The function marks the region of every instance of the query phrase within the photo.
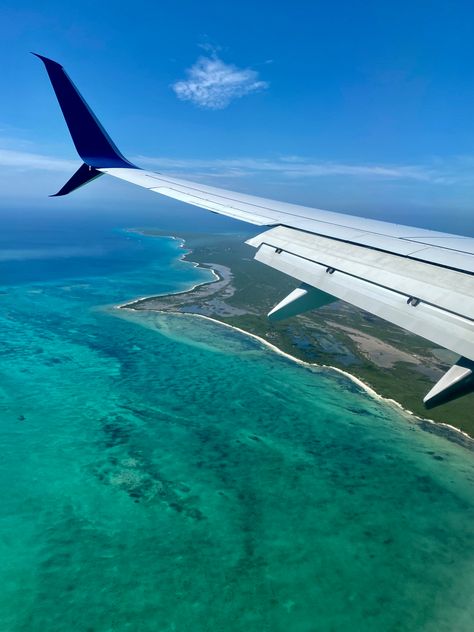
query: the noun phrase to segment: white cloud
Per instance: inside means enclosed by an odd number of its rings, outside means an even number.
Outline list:
[[[9,167],[19,170],[26,170],[65,171],[72,171],[78,168],[78,162],[54,157],[46,155],[30,152],[5,149],[0,149],[0,166]]]
[[[257,71],[247,68],[242,69],[232,64],[227,64],[214,54],[210,57],[201,56],[190,69],[186,71],[187,79],[174,83],[172,87],[179,99],[191,102],[200,107],[214,110],[223,109],[229,105],[231,101],[250,93],[262,90],[268,87],[268,83],[259,79]]]
[[[296,156],[285,156],[274,159],[259,158],[213,159],[206,160],[194,159],[181,160],[162,157],[151,158],[138,155],[134,160],[153,167],[172,170],[178,173],[192,173],[212,177],[242,177],[254,175],[264,172],[273,172],[283,177],[292,178],[309,178],[329,176],[338,176],[395,180],[410,180],[440,182],[446,177],[442,170],[430,166],[422,165],[362,165],[323,161],[317,161]]]
[[[340,176],[371,177],[386,179],[407,179],[429,181],[434,181],[444,177],[440,168],[417,165],[408,166],[386,165],[360,165],[323,161],[316,161],[296,156],[285,156],[274,159],[261,158],[193,159],[176,159],[164,157],[150,157],[138,156],[134,160],[152,166],[180,172],[203,172],[211,177],[239,177],[266,172],[275,172],[285,177],[307,177]],[[0,148],[0,165],[18,170],[66,172],[70,173],[77,169],[79,162],[27,151],[20,151]]]
[[[359,164],[312,159],[293,155],[269,158],[254,157],[203,159],[181,159],[165,157],[134,156],[132,161],[145,167],[161,170],[170,174],[204,181],[213,179],[224,180],[258,178],[263,181],[270,179],[275,176],[282,181],[310,184],[315,178],[343,178],[348,181],[351,179],[406,183],[412,182],[447,185],[470,186],[474,184],[473,166],[474,156],[457,156],[443,159],[434,158],[421,164],[404,165],[390,164]],[[68,177],[77,169],[80,163],[76,160],[69,160],[37,152],[0,148],[0,161],[3,193],[15,179],[15,174],[29,173],[29,182],[32,183],[36,173],[37,181],[53,188],[59,186],[53,173],[60,173]],[[51,174],[52,182],[46,181],[47,173]],[[5,143],[0,138],[0,145]]]

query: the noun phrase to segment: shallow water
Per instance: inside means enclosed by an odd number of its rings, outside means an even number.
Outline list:
[[[209,273],[178,261],[179,244],[172,240],[143,238],[115,232],[83,263],[61,255],[40,269],[30,251],[0,267],[4,281],[15,280],[1,296],[0,412],[1,416],[0,509],[0,630],[96,631],[241,630],[303,631],[328,630],[471,630],[473,614],[474,459],[472,453],[416,427],[406,417],[367,396],[343,377],[301,367],[231,330],[198,318],[117,311],[110,306],[142,295],[180,289],[209,278]]]

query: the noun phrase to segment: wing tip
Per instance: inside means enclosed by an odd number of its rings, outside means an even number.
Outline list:
[[[63,69],[62,65],[55,61],[47,57],[37,53],[30,51],[30,53],[38,58],[44,63],[46,67],[51,66],[56,66]]]

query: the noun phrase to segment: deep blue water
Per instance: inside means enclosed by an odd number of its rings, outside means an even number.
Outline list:
[[[10,222],[0,234],[0,285],[14,285],[35,282],[48,282],[70,278],[81,278],[125,274],[154,265],[161,250],[161,244],[158,248],[155,240],[137,236],[107,222],[72,220],[51,220],[46,222],[29,218],[27,222],[15,226]]]

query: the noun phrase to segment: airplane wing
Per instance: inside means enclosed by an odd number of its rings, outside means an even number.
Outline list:
[[[84,163],[56,195],[64,195],[100,176],[106,174],[195,206],[266,228],[263,232],[246,242],[257,249],[255,259],[297,279],[301,284],[270,311],[269,318],[275,320],[289,317],[338,299],[346,301],[456,353],[461,357],[424,398],[425,407],[432,407],[474,390],[474,238],[400,225],[286,203],[208,186],[141,169],[127,160],[118,150],[62,67],[54,61],[38,55],[45,65],[76,148]]]

